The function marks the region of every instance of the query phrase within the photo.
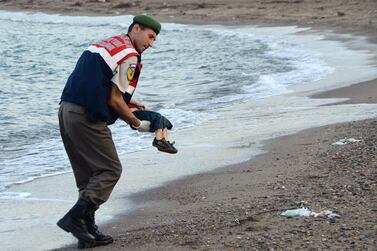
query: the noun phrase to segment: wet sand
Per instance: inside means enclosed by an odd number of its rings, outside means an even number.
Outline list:
[[[160,188],[135,194],[132,198],[139,208],[129,215],[121,216],[102,229],[115,237],[115,243],[105,247],[97,247],[92,250],[284,250],[300,249],[313,250],[373,250],[377,245],[377,162],[376,119],[345,123],[310,129],[267,142],[265,148],[268,152],[250,161],[172,182]],[[345,4],[339,0],[310,2],[301,0],[273,1],[208,1],[201,3],[186,0],[180,1],[136,1],[130,4],[119,1],[66,1],[62,2],[34,0],[30,1],[8,1],[1,2],[1,9],[42,11],[51,13],[103,15],[148,13],[164,21],[195,23],[282,25],[290,24],[315,27],[319,29],[334,29],[340,32],[351,32],[368,36],[375,42],[377,22],[377,2],[372,0],[366,1],[349,1]],[[377,80],[367,82],[315,95],[314,98],[343,97],[353,98],[346,103],[377,103]],[[328,208],[341,216],[333,221],[322,218],[308,218],[304,217],[289,219],[283,218],[279,214],[287,209],[295,208],[303,201],[307,207],[317,212]],[[362,141],[341,146],[331,144],[344,137],[360,139]],[[75,248],[69,247],[61,250],[70,250]]]
[[[369,103],[377,103],[377,80],[365,81],[367,82],[360,83],[347,87],[340,88],[322,93],[316,94],[310,97],[315,98],[349,98],[349,100],[341,102],[335,104],[346,104]]]

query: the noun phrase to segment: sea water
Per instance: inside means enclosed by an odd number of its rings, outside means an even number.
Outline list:
[[[179,158],[157,153],[150,145],[154,135],[133,131],[121,120],[111,126],[118,152],[126,168],[125,182],[120,182],[113,197],[120,199],[122,195],[152,187],[172,179],[245,160],[258,153],[258,147],[261,140],[294,132],[309,127],[376,116],[375,105],[359,105],[323,108],[317,106],[330,101],[314,101],[307,98],[302,90],[322,90],[377,76],[376,67],[370,63],[370,50],[352,52],[339,42],[327,41],[319,35],[297,35],[298,31],[310,33],[308,29],[291,27],[267,28],[182,25],[164,22],[162,31],[154,45],[143,54],[143,70],[135,96],[151,109],[162,113],[173,122],[172,139],[177,139]],[[64,233],[54,226],[54,220],[74,202],[75,194],[64,189],[74,189],[74,185],[65,183],[64,173],[70,173],[71,169],[60,138],[57,117],[58,105],[62,89],[79,56],[86,47],[102,38],[127,32],[132,16],[104,17],[73,17],[54,15],[0,12],[1,27],[0,38],[0,78],[2,82],[0,94],[0,202],[3,208],[0,231],[0,238],[8,250],[38,250],[41,244],[35,236],[44,236],[47,231],[52,241],[44,241],[44,249],[64,243]],[[17,189],[16,185],[47,176],[56,176],[40,180],[38,187]],[[357,62],[357,67],[352,67],[343,62],[340,67],[333,63],[340,56],[351,58],[350,64]],[[13,244],[12,237],[29,235],[29,245]],[[124,205],[115,199],[109,212],[120,212]],[[52,191],[49,179],[60,188]],[[26,226],[39,230],[32,235]]]
[[[278,37],[255,35],[252,30],[240,28],[206,28],[164,23],[163,29],[155,44],[143,57],[144,66],[136,96],[150,108],[162,113],[172,121],[176,130],[200,124],[218,117],[210,110],[237,102],[281,94],[288,91],[288,85],[311,83],[330,73],[333,69],[324,63],[314,52]],[[54,15],[11,13],[1,12],[0,55],[0,77],[2,84],[0,91],[0,191],[12,185],[48,175],[71,171],[60,138],[57,117],[59,99],[66,80],[83,50],[99,39],[126,32],[131,20],[131,16],[113,17],[67,17]],[[124,122],[120,121],[111,127],[119,150],[119,154],[138,151],[150,146],[150,142],[128,128]]]

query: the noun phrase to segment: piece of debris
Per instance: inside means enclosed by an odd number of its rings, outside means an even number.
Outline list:
[[[345,16],[345,13],[340,11],[337,11],[337,16]]]
[[[356,143],[362,141],[357,139],[351,138],[345,138],[347,137],[344,138],[339,140],[333,143],[332,145],[344,145],[350,143]]]
[[[326,218],[330,220],[333,220],[340,217],[339,215],[335,213],[330,210],[323,210],[320,212],[319,213],[312,211],[308,208],[304,207],[302,207],[295,209],[287,210],[282,213],[281,212],[281,216],[284,216],[288,218],[300,216],[311,217],[309,216],[316,217],[321,217]]]

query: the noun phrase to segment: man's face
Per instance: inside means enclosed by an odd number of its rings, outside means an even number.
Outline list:
[[[157,35],[156,32],[151,29],[147,27],[143,29],[137,24],[136,23],[133,29],[133,41],[135,48],[140,54],[144,52],[147,48],[152,47]]]

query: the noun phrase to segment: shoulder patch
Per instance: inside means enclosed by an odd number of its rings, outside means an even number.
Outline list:
[[[130,64],[127,70],[127,77],[128,81],[131,81],[133,79],[136,67],[136,64]]]

